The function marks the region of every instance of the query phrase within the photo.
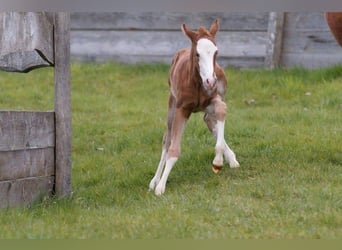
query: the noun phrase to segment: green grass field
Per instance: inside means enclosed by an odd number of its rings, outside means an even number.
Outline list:
[[[342,66],[310,71],[297,68],[285,70],[226,70],[229,84],[227,99],[229,110],[226,121],[225,136],[241,165],[240,169],[230,169],[227,165],[217,176],[211,171],[211,162],[214,156],[214,140],[202,120],[202,113],[194,114],[187,125],[182,142],[182,155],[170,175],[164,196],[157,197],[147,189],[158,163],[161,151],[161,141],[166,125],[168,87],[167,83],[168,65],[79,64],[72,63],[72,87],[73,135],[72,198],[63,200],[47,199],[28,208],[9,209],[0,211],[0,238],[32,238],[36,239],[65,238],[103,238],[122,239],[143,238],[162,239],[185,238],[189,239],[274,238],[342,238]],[[53,110],[53,69],[44,68],[27,74],[11,74],[0,72],[0,110]]]

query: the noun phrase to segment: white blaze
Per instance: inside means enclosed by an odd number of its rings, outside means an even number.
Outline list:
[[[214,78],[214,56],[216,51],[218,50],[214,43],[208,39],[204,38],[198,40],[196,49],[199,56],[199,63],[200,75],[203,81],[205,84],[207,80],[212,81]]]

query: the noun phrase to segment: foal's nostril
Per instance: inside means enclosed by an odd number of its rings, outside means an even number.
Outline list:
[[[207,77],[206,82],[209,88],[213,88],[216,84],[216,78],[211,78],[213,79],[208,78]]]
[[[209,88],[213,87],[212,86],[212,83],[209,79],[208,77],[206,80],[206,82]]]

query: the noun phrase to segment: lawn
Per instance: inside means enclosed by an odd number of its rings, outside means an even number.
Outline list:
[[[46,199],[28,208],[9,209],[0,211],[0,238],[63,239],[67,238],[118,239],[146,238],[153,239],[181,239],[290,238],[342,238],[342,66],[310,71],[298,68],[272,70],[248,70],[226,69],[229,85],[227,96],[228,112],[225,131],[226,140],[237,155],[241,168],[232,170],[227,166],[216,176],[211,169],[215,142],[202,120],[202,113],[197,113],[192,116],[186,127],[182,142],[182,155],[169,176],[165,194],[159,198],[147,189],[158,163],[161,151],[161,142],[165,127],[168,90],[167,79],[168,65],[152,65],[88,64],[72,63],[72,128],[73,132],[72,197],[68,199]],[[53,110],[53,69],[45,68],[26,74],[0,72],[0,110]]]

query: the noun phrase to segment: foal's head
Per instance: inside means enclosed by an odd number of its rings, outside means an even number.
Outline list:
[[[192,43],[191,54],[192,65],[193,69],[199,73],[202,83],[202,85],[207,92],[211,92],[216,90],[216,84],[217,78],[215,72],[216,57],[218,51],[215,40],[215,36],[219,28],[218,20],[215,20],[208,31],[204,26],[199,27],[198,31],[193,31],[188,29],[185,24],[182,25],[182,29],[184,34],[189,37]]]

